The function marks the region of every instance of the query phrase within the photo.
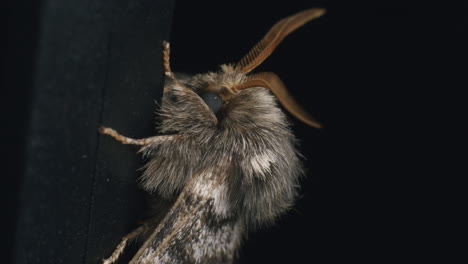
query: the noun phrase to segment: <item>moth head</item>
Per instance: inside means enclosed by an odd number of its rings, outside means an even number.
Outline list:
[[[197,99],[193,100],[203,103],[204,107],[210,113],[205,113],[215,126],[218,122],[216,115],[235,98],[237,97],[245,90],[256,87],[264,87],[271,91],[277,98],[284,108],[301,121],[313,127],[320,128],[321,124],[308,114],[296,101],[289,93],[284,84],[277,75],[271,72],[264,72],[248,74],[269,57],[282,40],[289,34],[306,23],[324,14],[325,10],[318,8],[306,10],[285,18],[276,23],[258,43],[237,63],[233,65],[222,65],[222,71],[218,73],[210,73],[197,75],[190,79],[186,80],[177,80],[174,75],[172,89],[179,89],[181,94],[189,94],[190,96],[197,95]],[[165,61],[168,66],[168,53]]]

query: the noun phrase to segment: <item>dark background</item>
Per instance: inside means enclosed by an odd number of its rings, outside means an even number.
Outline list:
[[[466,33],[463,18],[467,9],[460,5],[429,6],[395,1],[384,3],[313,1],[260,2],[240,1],[153,1],[22,1],[10,2],[5,11],[7,41],[3,42],[2,79],[2,155],[5,171],[1,192],[6,209],[2,250],[17,263],[98,263],[99,258],[108,256],[123,235],[133,229],[144,214],[144,199],[135,182],[142,163],[132,147],[120,145],[96,134],[96,128],[103,123],[135,138],[153,135],[154,101],[159,99],[162,81],[160,42],[169,38],[172,46],[172,66],[175,71],[193,73],[218,70],[216,65],[238,61],[277,20],[309,7],[326,7],[328,14],[291,34],[257,70],[272,71],[279,75],[299,102],[325,125],[320,131],[309,127],[292,118],[308,172],[302,184],[302,195],[293,210],[279,219],[275,226],[252,233],[240,251],[239,263],[322,263],[344,261],[374,262],[431,259],[447,259],[461,247],[454,244],[448,252],[442,244],[453,239],[446,235],[456,235],[446,223],[458,218],[451,209],[451,200],[446,200],[448,167],[432,154],[450,155],[452,149],[439,150],[450,142],[442,132],[451,127],[453,114],[462,110],[459,100],[449,87],[463,88],[454,78],[460,70],[450,70],[460,59],[461,36]]]

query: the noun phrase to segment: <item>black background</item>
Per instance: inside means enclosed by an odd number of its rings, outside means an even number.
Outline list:
[[[152,135],[153,109],[161,82],[158,41],[170,34],[173,70],[180,72],[195,73],[217,70],[217,65],[238,61],[277,20],[309,7],[326,7],[328,14],[291,34],[257,70],[277,72],[300,103],[325,126],[320,130],[310,128],[291,117],[308,172],[302,183],[301,197],[294,208],[280,219],[275,226],[252,233],[240,251],[239,263],[334,263],[340,261],[376,262],[446,258],[453,256],[441,246],[451,232],[443,221],[458,218],[450,213],[449,202],[445,202],[447,168],[431,154],[451,154],[436,148],[450,143],[439,129],[449,129],[451,120],[445,109],[453,113],[463,108],[448,86],[462,88],[461,84],[451,83],[456,72],[444,73],[460,58],[461,35],[466,34],[462,19],[462,6],[427,6],[406,1],[383,3],[312,1],[261,2],[241,1],[176,1],[171,26],[167,24],[155,30],[154,37],[141,37],[151,32],[144,28],[138,33],[138,23],[148,26],[138,13],[123,16],[129,19],[112,19],[114,29],[109,42],[113,53],[108,77],[97,82],[96,87],[80,88],[82,80],[74,67],[64,67],[62,74],[70,74],[71,95],[63,96],[71,106],[84,105],[97,111],[81,114],[50,101],[50,111],[70,111],[70,122],[42,116],[34,122],[34,98],[48,89],[36,78],[41,54],[37,44],[41,38],[40,23],[48,13],[39,12],[41,5],[34,1],[16,1],[8,11],[8,38],[3,66],[4,92],[2,110],[2,150],[6,171],[2,192],[6,206],[4,250],[9,255],[16,228],[30,238],[46,242],[38,246],[29,244],[29,249],[50,248],[49,252],[14,253],[17,263],[75,263],[98,263],[97,258],[107,256],[123,235],[131,230],[142,216],[143,198],[134,181],[139,172],[133,172],[142,164],[131,147],[119,145],[106,138],[101,138],[93,131],[101,121],[135,138]],[[49,153],[47,157],[57,159],[54,166],[74,164],[72,158],[87,155],[91,161],[90,173],[80,177],[80,168],[74,168],[73,175],[47,175],[38,161],[26,163],[33,145],[32,140],[45,137],[67,143],[70,137],[76,138],[69,155]],[[31,176],[21,177],[27,170],[43,172],[36,180],[51,178],[63,179],[34,188]],[[80,31],[98,35],[102,20],[97,19],[97,26],[89,23]],[[23,213],[39,204],[47,214],[31,216]],[[71,236],[84,239],[79,248],[64,249],[70,245],[62,241],[75,241]],[[68,206],[54,201],[38,203],[39,197],[72,203]],[[127,12],[122,0],[115,6],[121,15]],[[69,19],[64,15],[64,24],[56,27],[66,33]],[[162,11],[148,1],[135,1],[151,6],[158,15]],[[35,127],[34,123],[47,127],[45,135]],[[76,3],[82,10],[101,10]],[[71,131],[56,124],[77,126]],[[39,219],[48,223],[35,223],[24,219]],[[171,1],[162,1],[168,9],[172,7]],[[73,196],[75,186],[81,186],[79,193]],[[74,61],[79,68],[86,59]],[[69,168],[51,169],[52,174]],[[61,46],[57,46],[60,55],[66,54]],[[77,42],[75,50],[87,45]],[[67,229],[58,234],[56,226]],[[55,189],[53,196],[43,194]],[[166,13],[165,21],[170,21],[170,13]],[[129,27],[125,21],[137,21]],[[45,146],[45,150],[54,151],[54,147]],[[127,84],[122,76],[130,77]],[[72,219],[68,225],[59,224]]]

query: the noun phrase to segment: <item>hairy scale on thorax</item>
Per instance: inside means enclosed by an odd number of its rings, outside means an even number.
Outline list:
[[[320,127],[292,98],[279,78],[273,73],[268,72],[248,74],[267,58],[284,37],[301,25],[323,14],[324,9],[309,9],[279,21],[251,51],[236,64],[222,65],[219,71],[187,77],[178,77],[171,72],[169,61],[169,44],[164,42],[164,65],[168,81],[165,86],[162,104],[157,114],[161,120],[159,130],[162,135],[138,140],[125,137],[110,128],[101,128],[101,133],[110,135],[125,144],[142,145],[141,151],[148,161],[140,181],[142,188],[149,193],[155,193],[164,199],[176,199],[167,213],[157,224],[145,224],[125,237],[111,256],[103,262],[107,264],[115,262],[128,241],[141,235],[146,240],[130,263],[231,263],[244,236],[249,229],[270,224],[293,203],[297,193],[298,180],[302,173],[302,167],[295,147],[296,143],[286,116],[278,106],[277,98],[290,113],[311,126]]]

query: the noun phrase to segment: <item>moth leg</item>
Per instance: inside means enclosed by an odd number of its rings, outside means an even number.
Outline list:
[[[126,246],[128,241],[134,238],[143,232],[147,227],[147,225],[142,225],[130,233],[123,237],[120,243],[119,243],[114,251],[110,257],[106,259],[103,259],[103,264],[112,264],[116,262],[122,253]]]
[[[177,78],[175,76],[171,69],[170,64],[170,43],[166,41],[164,41],[163,44],[163,64],[165,72],[165,75],[174,80]]]
[[[156,136],[140,139],[135,139],[123,136],[113,129],[111,128],[101,126],[99,129],[99,133],[108,135],[112,137],[118,141],[124,144],[139,145],[146,145],[157,142],[159,143],[162,142],[172,140],[175,138],[175,135],[164,135]]]
[[[191,90],[182,84],[178,81],[175,75],[172,71],[170,65],[170,43],[166,41],[164,41],[163,44],[163,63],[165,74],[168,77],[173,81],[174,81],[176,85],[188,90]]]

